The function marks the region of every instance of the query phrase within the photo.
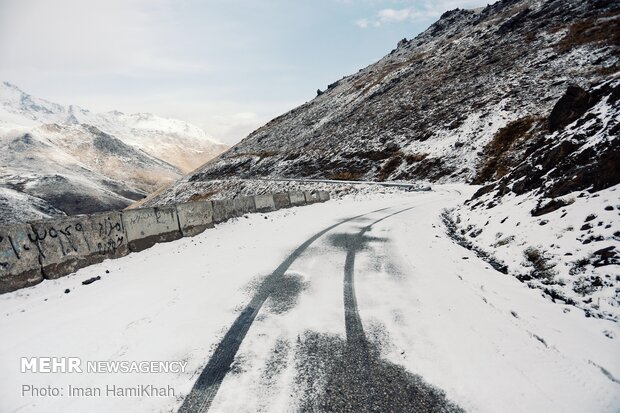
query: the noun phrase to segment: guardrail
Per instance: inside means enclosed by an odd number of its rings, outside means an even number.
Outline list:
[[[372,185],[390,187],[394,187],[411,190],[412,191],[431,191],[432,189],[429,185],[425,185],[418,183],[392,182],[393,181],[369,181],[347,180],[311,179],[313,178],[254,178],[254,180],[272,182],[288,182],[311,183],[336,184],[343,185]]]
[[[220,222],[249,213],[274,211],[283,208],[306,205],[329,200],[329,193],[322,191],[292,191],[287,192],[236,198],[226,200],[200,201],[157,207],[84,215],[70,216],[8,226],[0,226],[0,294],[9,292],[34,285],[46,279],[56,279],[73,273],[79,269],[109,259],[117,258],[149,248],[156,244],[196,235]]]

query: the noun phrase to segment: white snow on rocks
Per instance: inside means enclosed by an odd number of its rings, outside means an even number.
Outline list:
[[[552,212],[539,216],[532,216],[530,212],[537,206],[539,199],[531,193],[518,196],[513,194],[505,195],[497,205],[490,209],[482,207],[476,209],[458,208],[454,218],[462,235],[490,255],[507,265],[510,274],[523,279],[529,286],[546,291],[541,293],[559,302],[569,302],[587,310],[588,315],[618,320],[620,316],[620,267],[618,258],[603,259],[603,249],[620,250],[620,184],[593,194],[580,191],[556,199],[564,201],[567,205]]]

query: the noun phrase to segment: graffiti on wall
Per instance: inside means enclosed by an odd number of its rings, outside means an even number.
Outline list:
[[[126,242],[124,229],[120,213],[68,218],[64,219],[38,222],[31,225],[26,224],[5,228],[0,228],[0,271],[9,271],[24,260],[31,261],[31,265],[42,264],[49,260],[54,260],[69,256],[85,256],[94,254],[113,257],[124,247]]]

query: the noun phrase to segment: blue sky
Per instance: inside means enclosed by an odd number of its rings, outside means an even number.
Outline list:
[[[468,0],[251,0],[0,0],[0,79],[14,83],[29,93],[61,103],[74,104],[98,111],[117,109],[126,112],[148,111],[193,122],[226,143],[234,143],[270,119],[314,97],[317,89],[372,63],[386,54],[404,37],[412,38],[431,24],[447,9],[484,6],[488,1]]]

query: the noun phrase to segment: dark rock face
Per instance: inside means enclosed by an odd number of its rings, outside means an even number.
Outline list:
[[[608,114],[589,112],[578,118],[584,122],[577,122],[573,128],[560,135],[562,142],[558,150],[550,149],[547,155],[543,150],[538,150],[545,168],[549,171],[549,178],[554,181],[547,192],[550,196],[558,196],[574,191],[589,188],[593,192],[613,186],[620,183],[620,169],[616,166],[620,165],[620,148],[617,141],[618,135],[616,131],[620,122],[620,106],[614,97],[620,89],[620,83],[616,82],[598,88],[597,93],[604,93],[609,95],[603,98],[599,96],[593,100],[597,103],[604,99],[610,111]],[[597,143],[591,141],[590,137],[596,134],[609,137]]]
[[[8,147],[11,151],[15,151],[24,152],[30,150],[37,145],[32,137],[29,133],[25,133],[25,134],[19,137],[15,138],[10,142]]]
[[[516,158],[517,166],[496,183],[484,187],[474,195],[474,199],[495,190],[497,198],[510,191],[518,195],[533,191],[545,198],[555,198],[572,192],[586,189],[595,192],[620,183],[620,147],[618,143],[618,126],[620,122],[620,105],[616,97],[620,88],[620,81],[610,81],[598,86],[589,92],[571,87],[557,103],[547,121],[551,125],[553,117],[558,124],[564,124],[564,129],[552,134],[540,129],[535,136],[531,138],[532,142],[526,151]],[[556,203],[532,212],[533,216],[540,215],[553,211]],[[584,104],[589,107],[583,111]],[[572,121],[569,127],[565,123]],[[599,139],[593,140],[593,135]]]
[[[93,146],[97,149],[103,152],[110,154],[115,154],[122,155],[128,152],[131,153],[137,151],[120,140],[112,136],[101,131],[95,127],[88,125],[86,127],[94,136],[93,142]]]
[[[592,105],[593,100],[589,93],[577,85],[570,85],[564,95],[558,100],[550,114],[548,120],[549,131],[553,132],[566,126],[583,115]]]
[[[539,216],[547,214],[557,210],[568,205],[568,202],[561,199],[553,199],[543,205],[539,204],[536,208],[531,211],[531,216]]]
[[[464,181],[482,184],[504,177],[526,157],[544,145],[543,140],[550,130],[559,132],[601,100],[592,89],[620,70],[620,48],[613,37],[600,35],[613,30],[620,17],[620,5],[616,2],[561,0],[538,2],[530,0],[503,0],[480,10],[455,10],[444,13],[438,21],[412,40],[401,40],[396,48],[380,61],[332,84],[313,100],[267,123],[230,150],[181,181],[185,185],[189,182],[195,185],[215,179],[269,177],[387,180],[427,179],[433,181]],[[549,161],[567,156],[572,148],[563,145]]]

